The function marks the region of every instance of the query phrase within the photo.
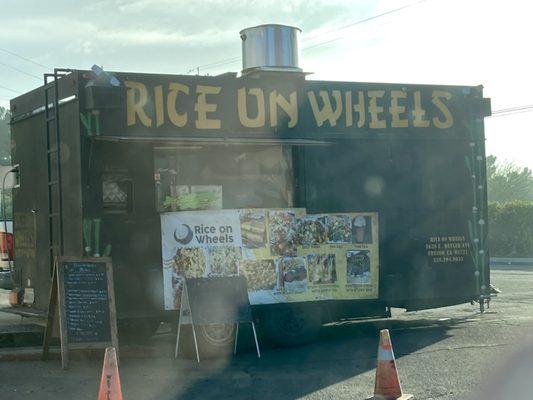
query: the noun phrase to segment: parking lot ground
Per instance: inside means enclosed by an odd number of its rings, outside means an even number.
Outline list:
[[[122,358],[120,369],[124,395],[127,400],[148,399],[361,399],[369,397],[373,391],[378,333],[381,328],[390,328],[403,390],[414,395],[416,399],[466,399],[483,389],[491,392],[483,398],[499,398],[498,391],[506,389],[515,394],[522,390],[533,393],[532,383],[533,363],[523,361],[533,343],[533,266],[503,266],[492,268],[492,282],[503,291],[492,303],[487,313],[479,314],[478,306],[469,304],[409,313],[394,309],[393,318],[386,320],[357,322],[345,321],[324,326],[319,340],[309,345],[291,348],[264,347],[262,358],[258,360],[253,352],[242,353],[229,360],[203,361],[200,365],[190,360],[175,360],[169,357],[137,358]],[[101,359],[73,360],[70,370],[62,371],[58,360],[43,361],[0,361],[0,397],[8,399],[96,399],[101,370]],[[152,343],[168,350],[172,348],[173,337],[167,334],[155,336]],[[528,398],[514,396],[506,398]]]

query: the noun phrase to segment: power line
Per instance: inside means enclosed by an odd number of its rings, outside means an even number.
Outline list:
[[[2,51],[6,53],[26,61],[38,66],[48,69],[51,69],[52,67],[47,66],[40,63],[29,58],[23,56],[19,54],[13,52],[4,48],[1,48],[0,46],[0,51]]]
[[[533,112],[533,108],[528,109],[518,110],[517,111],[502,113],[494,113],[493,111],[493,115],[489,116],[489,118],[493,118],[509,116],[517,114],[527,113],[529,112]]]
[[[220,64],[223,65],[227,63],[231,63],[239,60],[241,58],[239,57],[233,57],[231,58],[230,58],[211,63],[198,66],[189,70],[188,73],[192,72],[199,69],[206,69],[211,68]]]
[[[394,9],[369,17],[363,19],[340,27],[326,32],[324,34],[338,31],[342,30],[361,24],[371,21],[390,14],[396,13],[403,10],[414,6],[429,0],[421,0],[414,3],[408,4],[404,6]],[[336,38],[317,43],[306,47],[301,50],[303,51],[309,50],[341,39],[342,37],[338,37]]]
[[[334,32],[346,29],[353,26],[365,23],[378,18],[391,14],[396,13],[400,11],[414,6],[429,0],[419,0],[419,1],[394,9],[386,11],[382,13],[359,20],[352,23],[335,28],[322,33],[320,34],[325,34]],[[238,57],[233,57],[226,59],[220,60],[215,62],[195,67],[187,71],[187,73],[198,71],[201,69],[211,69],[220,66],[233,63],[241,59]],[[303,48],[302,51],[305,51],[317,47],[342,39],[342,36],[337,38],[332,39],[322,42],[317,43]]]
[[[0,62],[0,66],[1,65],[8,68],[13,70],[31,77],[35,78],[39,80],[42,80],[42,78],[38,76],[27,72],[16,67]]]
[[[10,91],[17,94],[20,94],[20,92],[4,86],[2,85],[0,85],[0,89],[1,88],[5,90]]]
[[[492,114],[495,114],[504,113],[516,111],[525,110],[533,108],[533,105],[525,105],[521,106],[517,106],[504,109],[501,109],[493,111]]]
[[[364,23],[378,18],[386,15],[395,13],[400,11],[414,6],[429,0],[420,0],[415,2],[402,6],[398,8],[389,10],[382,13],[359,20],[339,27],[327,30],[323,32],[319,32],[310,35],[303,38],[302,41],[307,41],[312,39],[320,35],[324,35],[346,29],[350,27]]]

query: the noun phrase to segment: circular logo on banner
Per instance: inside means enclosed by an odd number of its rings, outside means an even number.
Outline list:
[[[180,225],[182,226],[176,228],[174,232],[174,238],[178,244],[179,243],[185,245],[191,242],[193,238],[193,232],[189,225],[185,224]]]

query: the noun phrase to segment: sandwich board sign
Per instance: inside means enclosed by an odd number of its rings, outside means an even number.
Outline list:
[[[185,278],[181,297],[179,318],[175,352],[175,358],[178,357],[180,334],[182,325],[191,325],[197,360],[200,361],[196,330],[196,325],[225,324],[236,324],[234,354],[236,353],[239,328],[240,323],[250,323],[252,327],[258,358],[260,353],[255,326],[248,297],[246,279],[242,276],[229,277]]]
[[[47,321],[43,346],[43,360],[48,357],[50,341],[53,335],[55,325],[59,322],[59,332],[61,347],[62,368],[67,369],[69,362],[69,350],[78,349],[104,349],[109,346],[118,347],[116,316],[113,282],[113,275],[111,259],[102,257],[58,257],[54,266]]]

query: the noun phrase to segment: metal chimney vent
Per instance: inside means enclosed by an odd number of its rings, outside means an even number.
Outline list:
[[[239,33],[242,40],[242,48],[243,66],[242,75],[257,71],[302,72],[302,69],[298,67],[298,35],[301,31],[299,28],[290,26],[271,24],[266,24],[244,29]]]

